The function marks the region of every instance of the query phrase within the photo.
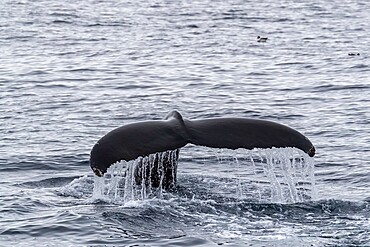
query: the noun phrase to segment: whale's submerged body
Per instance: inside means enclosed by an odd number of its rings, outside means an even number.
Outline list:
[[[134,172],[137,182],[144,180],[153,187],[161,186],[166,189],[173,187],[176,180],[177,162],[180,148],[190,143],[198,145],[216,148],[238,149],[239,148],[251,149],[258,148],[277,148],[292,147],[300,149],[312,157],[315,155],[315,149],[312,143],[303,135],[297,131],[284,125],[269,121],[244,118],[221,118],[194,120],[189,120],[183,119],[180,113],[176,111],[171,111],[164,120],[148,121],[129,124],[113,130],[101,138],[94,146],[91,152],[90,159],[90,165],[95,174],[99,176],[103,176],[111,165],[121,160],[128,161],[137,159],[139,157],[154,157],[152,160],[144,159]],[[159,170],[163,171],[160,176]]]

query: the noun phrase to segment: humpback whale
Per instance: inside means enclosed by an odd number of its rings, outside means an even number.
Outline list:
[[[135,170],[136,181],[140,181],[144,176],[153,187],[161,186],[168,189],[174,185],[172,181],[176,180],[177,161],[178,157],[179,149],[189,143],[208,147],[234,149],[243,148],[247,149],[262,148],[274,148],[294,147],[303,151],[312,157],[315,155],[315,148],[308,138],[299,132],[287,126],[270,121],[244,118],[220,118],[193,120],[184,119],[178,111],[172,111],[162,120],[147,121],[128,124],[113,130],[101,138],[94,146],[91,151],[90,158],[90,165],[92,169],[97,176],[103,176],[111,165],[119,161],[128,161],[158,153],[165,153],[159,158],[155,158],[155,171],[159,171],[160,167],[164,169],[164,177],[160,180],[158,172],[154,172],[150,174],[144,174]]]

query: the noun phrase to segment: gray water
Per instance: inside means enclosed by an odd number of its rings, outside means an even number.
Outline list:
[[[156,246],[370,246],[370,69],[369,57],[370,3],[366,1],[136,1],[32,1],[0,0],[0,246],[89,246],[93,245]],[[186,119],[217,117],[243,117],[265,119],[285,124],[302,132],[314,143],[317,151],[314,168],[316,197],[290,203],[283,203],[260,198],[252,184],[265,184],[263,178],[254,178],[250,164],[235,164],[234,154],[228,154],[228,162],[219,162],[220,151],[193,146],[184,147],[180,152],[177,189],[157,197],[125,203],[93,199],[94,177],[88,162],[90,150],[99,138],[111,130],[124,124],[146,120],[161,119],[172,109],[178,109]],[[266,43],[255,42],[258,35],[269,38]],[[360,56],[348,56],[349,52],[359,52]]]

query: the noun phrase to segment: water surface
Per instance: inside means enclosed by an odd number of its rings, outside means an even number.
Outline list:
[[[267,1],[261,2],[239,1],[94,1],[18,1],[0,0],[0,245],[27,246],[125,245],[154,246],[209,246],[221,244],[235,246],[370,246],[370,241],[370,112],[369,55],[370,5],[365,1]],[[185,118],[232,117],[248,117],[275,121],[292,127],[307,135],[316,147],[315,172],[317,195],[315,200],[283,204],[272,201],[259,201],[250,186],[250,167],[232,162],[220,165],[215,157],[219,151],[190,146],[183,149],[180,154],[178,186],[177,190],[162,197],[124,204],[92,199],[94,179],[88,163],[90,149],[101,136],[116,127],[132,122],[162,118],[173,109],[179,110]],[[235,182],[239,177],[243,195],[236,193]],[[257,35],[269,38],[266,43],[256,43]],[[361,56],[348,56],[348,52],[359,52]]]

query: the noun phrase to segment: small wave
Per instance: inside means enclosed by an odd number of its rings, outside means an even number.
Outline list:
[[[58,168],[51,163],[53,162],[47,162],[40,160],[39,162],[37,161],[22,160],[22,158],[14,158],[11,160],[6,160],[6,166],[0,167],[0,171],[16,172],[22,170],[31,170],[35,169],[35,167],[40,170],[57,170]]]
[[[55,178],[50,178],[37,181],[30,181],[18,184],[21,186],[32,188],[50,188],[63,186],[75,179],[78,177],[53,177]]]
[[[340,215],[344,219],[352,219],[351,215],[356,215],[360,217],[367,217],[368,212],[370,205],[368,202],[362,201],[358,202],[352,201],[337,200],[329,199],[317,201],[311,201],[295,203],[291,204],[271,203],[252,202],[248,199],[227,198],[211,196],[207,198],[199,199],[183,197],[173,198],[169,201],[174,207],[189,208],[193,208],[190,210],[195,210],[197,213],[206,211],[211,214],[221,212],[230,214],[251,213],[259,217],[269,216],[270,217],[281,217],[283,214],[285,219],[294,219],[306,214],[313,215],[317,217],[324,216],[336,216]],[[155,205],[154,201],[151,202]]]
[[[113,87],[113,89],[122,90],[126,90],[143,89],[149,89],[154,87],[151,85],[136,85],[132,84],[130,85],[121,85]]]
[[[57,194],[61,196],[80,198],[84,198],[86,199],[91,197],[94,185],[94,181],[92,176],[85,175],[85,176],[77,178],[76,177],[73,181],[59,189],[58,188]]]
[[[12,35],[14,36],[3,37],[3,40],[18,41],[28,41],[32,39],[35,39],[35,36],[33,35]]]
[[[200,26],[196,24],[189,24],[185,25],[177,26],[178,29],[196,29],[200,28]]]
[[[53,80],[51,81],[45,81],[41,83],[37,83],[32,86],[35,88],[41,88],[50,89],[55,88],[53,89],[60,88],[70,88],[71,86],[67,83],[60,82],[60,81]]]
[[[300,65],[304,65],[307,63],[299,62],[284,62],[282,63],[278,63],[274,65],[279,66],[285,66]]]
[[[99,71],[98,69],[86,68],[73,68],[75,69],[63,70],[61,71],[63,72],[94,72]]]
[[[20,76],[33,76],[46,75],[50,74],[50,73],[44,70],[32,70],[26,73],[20,74]]]
[[[78,18],[79,16],[75,14],[63,12],[54,12],[50,14],[50,16],[59,17],[69,17]]]
[[[54,24],[73,24],[74,22],[73,21],[65,20],[55,20],[51,22]]]
[[[368,65],[364,64],[359,64],[352,66],[349,68],[356,69],[368,69],[370,67]],[[369,70],[365,70],[367,71]]]
[[[324,92],[333,91],[350,90],[359,90],[370,89],[370,85],[361,84],[357,85],[338,85],[329,84],[325,85],[322,85],[312,88],[312,91],[315,92]]]
[[[122,21],[118,22],[99,22],[95,23],[85,24],[82,26],[93,27],[129,27],[133,25],[132,23],[125,21]]]

